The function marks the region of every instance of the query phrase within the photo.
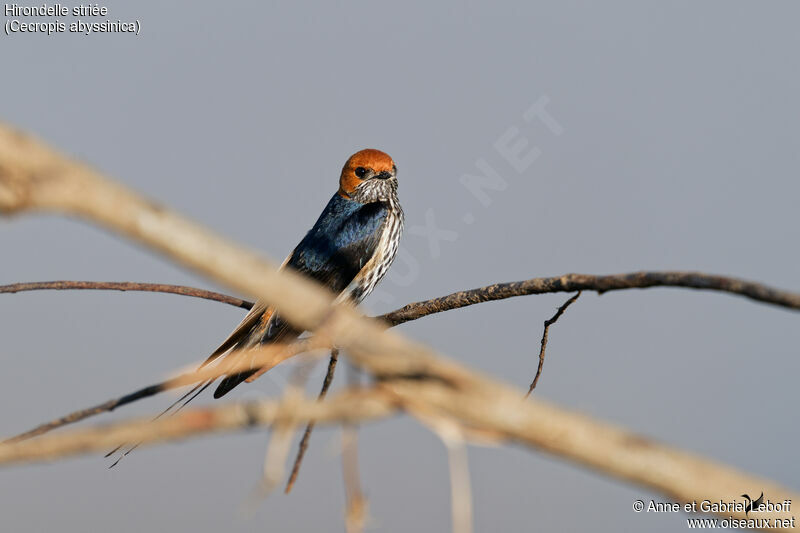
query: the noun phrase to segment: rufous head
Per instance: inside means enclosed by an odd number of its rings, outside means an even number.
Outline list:
[[[395,163],[389,155],[377,149],[364,149],[352,155],[345,164],[342,170],[340,181],[339,194],[346,198],[356,199],[368,190],[377,191],[385,188],[396,190],[396,177],[397,171]]]

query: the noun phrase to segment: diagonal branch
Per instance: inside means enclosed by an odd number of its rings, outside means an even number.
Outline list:
[[[307,450],[312,432],[314,428],[314,422],[309,422],[306,427],[298,447],[298,451],[288,480],[284,491],[286,494],[290,493],[297,478],[305,454]],[[320,400],[324,399],[332,382],[338,360],[339,352],[334,347],[331,351],[328,367],[318,398]]]

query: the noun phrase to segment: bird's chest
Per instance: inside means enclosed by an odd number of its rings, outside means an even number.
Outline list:
[[[379,242],[373,255],[350,286],[348,291],[350,299],[356,303],[360,302],[370,294],[377,284],[381,281],[396,258],[399,247],[399,243],[403,228],[403,212],[398,209],[391,209],[382,228]]]

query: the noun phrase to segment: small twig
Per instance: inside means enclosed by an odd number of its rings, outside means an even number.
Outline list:
[[[273,424],[269,441],[266,450],[262,476],[246,502],[244,508],[251,515],[255,512],[259,503],[271,493],[284,476],[287,458],[291,448],[292,439],[299,422],[291,417]],[[291,402],[302,403],[305,399],[303,391],[313,366],[310,362],[297,366],[293,371],[283,395],[284,404],[291,404]]]
[[[249,310],[254,306],[252,302],[217,292],[186,286],[155,283],[125,282],[72,281],[63,281],[54,281],[18,283],[0,286],[0,293],[15,293],[28,291],[47,290],[106,290],[129,291],[167,293],[187,296],[216,301]]]
[[[303,435],[299,444],[298,450],[285,490],[286,494],[290,493],[297,478],[302,461],[309,444],[311,434],[315,425],[311,421],[306,427]],[[339,354],[338,349],[332,349],[327,370],[321,390],[318,396],[318,400],[322,400],[326,395],[333,378]]]
[[[525,396],[527,399],[535,388],[542,373],[545,356],[545,352],[548,340],[549,327],[556,322],[571,304],[575,302],[581,294],[579,290],[575,295],[568,299],[557,311],[552,317],[544,322],[544,329],[541,341],[541,345],[539,353],[539,361],[536,374]]]

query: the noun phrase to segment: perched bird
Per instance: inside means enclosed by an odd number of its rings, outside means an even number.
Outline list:
[[[338,191],[331,198],[314,225],[282,264],[281,269],[292,269],[323,284],[338,295],[337,302],[348,301],[358,305],[371,292],[384,276],[396,257],[403,228],[404,216],[397,195],[397,168],[390,155],[375,149],[364,149],[351,156],[345,164],[340,175]],[[235,357],[247,357],[246,353],[239,350],[274,342],[288,342],[303,333],[286,322],[272,307],[258,301],[230,335],[208,358],[202,367],[236,350]],[[266,370],[253,366],[250,370],[227,375],[216,388],[213,398],[220,398],[245,381],[253,381]],[[164,415],[181,402],[183,407],[213,383],[212,379],[197,385],[159,415]],[[134,446],[124,452],[123,456],[134,450]],[[120,446],[110,452],[107,457],[119,450]]]
[[[397,171],[395,163],[389,155],[376,149],[365,149],[351,156],[344,165],[339,181],[339,189],[330,200],[315,224],[280,267],[292,269],[323,284],[339,296],[337,301],[347,300],[355,304],[360,303],[382,279],[395,259],[403,227],[404,215],[397,196]],[[278,341],[287,342],[302,333],[291,326],[278,315],[273,308],[259,302],[225,341],[209,357],[205,365],[234,349],[241,349]],[[214,398],[220,398],[244,381],[255,379],[260,374],[258,367],[247,371],[226,376],[214,391]]]

